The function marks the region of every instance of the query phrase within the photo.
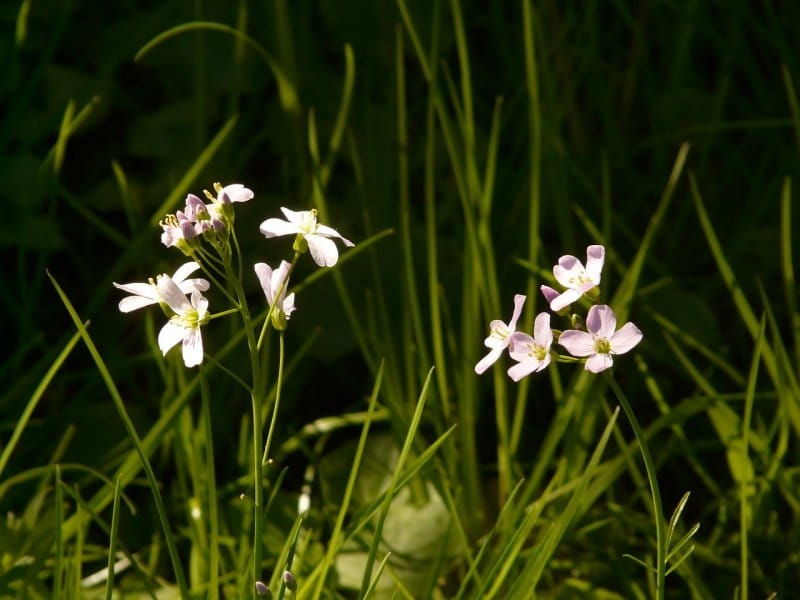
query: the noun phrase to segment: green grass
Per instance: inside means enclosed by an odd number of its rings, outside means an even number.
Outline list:
[[[793,211],[800,131],[794,7],[747,3],[513,2],[480,5],[456,0],[359,2],[122,3],[102,7],[78,0],[50,5],[22,2],[4,9],[0,174],[6,205],[0,238],[6,252],[2,296],[6,341],[0,371],[0,598],[253,598],[257,579],[277,598],[789,598],[800,584],[800,382],[800,315],[796,274],[798,210]],[[530,332],[555,261],[597,242],[607,248],[601,298],[644,331],[644,342],[616,360],[612,379],[563,362],[514,384],[501,361],[480,377],[474,372],[491,319],[508,319],[514,293],[528,294],[519,329]],[[156,341],[163,317],[157,309],[121,315],[112,281],[139,281],[176,268],[185,257],[159,243],[159,220],[215,181],[245,183],[256,198],[237,207],[234,257],[209,293],[212,311],[238,310],[203,327],[207,357],[201,369],[185,369],[177,349],[162,357]],[[297,309],[285,332],[274,332],[251,264],[292,258],[290,238],[264,239],[257,225],[283,207],[310,209],[356,244],[333,269],[319,269],[303,254],[291,274]]]

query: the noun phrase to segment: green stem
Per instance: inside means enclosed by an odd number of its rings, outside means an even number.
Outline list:
[[[267,436],[267,439],[261,461],[262,466],[267,466],[269,459],[269,451],[271,447],[274,429],[276,424],[280,401],[284,361],[284,331],[279,331],[279,354],[278,373],[277,377],[275,399],[272,416]]]
[[[648,448],[647,441],[630,404],[611,373],[607,372],[607,380],[612,390],[620,403],[633,430],[641,452],[650,486],[656,530],[657,557],[656,568],[656,600],[665,600],[666,552],[666,531],[661,498],[657,479],[655,466]]]

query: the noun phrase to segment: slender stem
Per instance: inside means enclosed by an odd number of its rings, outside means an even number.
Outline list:
[[[267,465],[269,460],[269,451],[271,447],[274,429],[276,424],[280,401],[283,375],[284,357],[284,331],[279,331],[279,355],[278,372],[276,384],[276,393],[272,416],[269,428],[262,458],[262,466]]]
[[[611,373],[606,372],[608,382],[623,409],[636,437],[644,463],[648,480],[650,486],[656,530],[657,557],[656,568],[656,582],[657,600],[665,600],[666,552],[666,530],[661,498],[657,479],[655,466],[648,448],[647,441],[630,404]]]

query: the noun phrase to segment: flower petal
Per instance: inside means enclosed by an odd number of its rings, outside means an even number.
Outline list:
[[[118,307],[121,312],[126,313],[154,304],[158,303],[158,300],[153,299],[140,296],[128,296],[119,301]]]
[[[259,228],[260,232],[268,238],[279,236],[290,235],[296,234],[300,232],[298,226],[290,222],[276,218],[270,218],[261,223]]]
[[[507,374],[513,381],[517,382],[526,376],[533,372],[541,370],[541,363],[544,362],[530,357],[528,360],[521,361],[507,370]],[[549,363],[549,355],[547,358]]]
[[[154,301],[158,301],[159,296],[156,288],[150,283],[138,283],[119,284],[113,281],[113,285],[117,288],[132,294],[153,299]]]
[[[176,284],[180,284],[182,282],[192,273],[200,268],[200,264],[194,261],[190,261],[180,266],[178,269],[177,269],[172,277],[172,279]]]
[[[601,272],[604,264],[605,250],[602,245],[591,245],[587,247],[587,253],[586,272],[588,276],[595,285],[599,285],[601,281]]]
[[[280,211],[281,210],[286,217],[289,222],[295,225],[299,229],[301,229],[303,224],[310,220],[310,211],[294,211],[285,207],[281,207]]]
[[[622,354],[627,352],[637,345],[643,338],[643,334],[637,326],[631,322],[627,322],[621,328],[608,338],[611,348],[612,354]]]
[[[550,303],[550,307],[554,312],[558,312],[567,307],[580,298],[582,294],[581,292],[573,289],[568,289],[559,295]]]
[[[546,285],[541,285],[540,289],[547,303],[550,304],[560,295],[558,291]]]
[[[508,324],[508,329],[513,333],[516,329],[516,325],[519,317],[522,311],[524,304],[526,300],[526,296],[521,294],[516,294],[514,297],[514,310],[511,318]]]
[[[289,318],[291,313],[295,311],[296,309],[294,302],[295,298],[295,293],[292,293],[285,297],[282,308],[285,315],[287,319]]]
[[[262,262],[254,264],[254,269],[267,299],[267,303],[271,305],[273,301],[273,295],[271,286],[272,270],[267,264]]]
[[[244,202],[248,201],[254,197],[253,191],[241,184],[229,184],[221,189],[217,196],[218,201],[223,202],[222,198],[223,194],[227,195],[229,202]]]
[[[186,330],[185,338],[183,336],[182,353],[185,366],[188,368],[201,364],[203,359],[203,345],[201,332],[199,327]]]
[[[598,373],[613,366],[613,359],[610,354],[598,353],[588,358],[585,365],[585,370],[589,371],[593,373]]]
[[[169,321],[161,329],[158,336],[158,345],[164,356],[173,347],[184,339],[186,332],[185,328]]]
[[[477,374],[481,374],[487,370],[501,355],[506,346],[499,346],[494,348],[476,364],[474,369]]]
[[[310,254],[317,265],[320,266],[332,267],[338,262],[338,250],[334,242],[328,238],[313,234],[307,234],[305,238],[308,244]]]
[[[575,286],[574,279],[584,272],[584,267],[580,260],[571,255],[566,255],[559,258],[558,264],[553,267],[553,272],[557,281],[564,287],[571,288]]]
[[[342,240],[345,245],[352,248],[355,244],[349,240],[345,238],[335,230],[328,226],[322,224],[318,224],[315,233],[328,237],[332,237],[337,238]]]
[[[528,334],[521,332],[516,332],[511,335],[508,342],[509,354],[513,360],[524,361],[529,359],[531,351],[530,347],[536,344],[535,340]]]
[[[553,340],[553,335],[550,323],[550,313],[542,312],[536,316],[534,323],[534,339],[537,345],[548,350],[549,350]]]
[[[182,291],[172,279],[165,275],[159,275],[157,279],[157,284],[158,292],[165,303],[167,303],[174,312],[178,314],[183,314],[190,305],[186,297]]]
[[[595,345],[593,336],[588,333],[578,330],[568,330],[561,333],[558,339],[558,343],[562,346],[572,355],[578,357],[584,357],[596,354]]]
[[[178,284],[179,289],[185,294],[191,294],[194,290],[203,291],[207,291],[210,287],[208,281],[202,278],[190,278]]]
[[[609,339],[614,333],[616,329],[616,316],[610,306],[606,305],[594,305],[589,310],[586,319],[586,327],[589,333],[596,335],[605,339]]]

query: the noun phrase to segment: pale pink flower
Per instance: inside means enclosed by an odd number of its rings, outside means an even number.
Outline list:
[[[317,222],[317,211],[313,209],[308,211],[293,211],[284,207],[280,207],[287,220],[271,218],[261,223],[260,232],[268,238],[287,235],[296,235],[305,240],[312,257],[317,265],[331,267],[338,261],[338,250],[331,238],[339,238],[346,246],[351,247],[356,245],[342,236],[335,230]]]
[[[585,369],[595,374],[613,366],[613,355],[626,353],[638,344],[644,336],[637,326],[630,322],[624,324],[620,329],[616,331],[616,317],[612,309],[606,305],[594,305],[589,309],[586,319],[586,332],[579,330],[568,330],[561,333],[557,342],[562,346],[572,355],[576,357],[587,357]]]
[[[113,282],[114,286],[133,295],[123,298],[119,303],[119,311],[127,313],[149,305],[166,302],[161,296],[158,287],[151,278],[149,282],[120,284]],[[180,266],[170,279],[166,274],[160,276],[171,280],[183,294],[191,294],[194,290],[203,291],[208,290],[209,284],[207,280],[200,278],[187,279],[187,277],[201,267],[197,262],[191,261]]]
[[[203,345],[200,327],[208,321],[208,301],[199,290],[193,289],[190,302],[183,292],[173,280],[164,275],[158,277],[157,284],[159,294],[175,314],[170,319],[161,329],[158,336],[158,345],[164,355],[173,347],[180,342],[182,343],[182,353],[185,366],[191,367],[201,364],[203,359]]]
[[[509,368],[507,372],[510,378],[516,382],[533,372],[539,372],[546,368],[551,362],[550,348],[553,341],[553,334],[550,324],[550,313],[543,312],[537,315],[534,324],[534,337],[522,332],[516,332],[511,335],[509,349],[509,355],[519,363]]]
[[[476,364],[474,369],[477,374],[481,374],[499,358],[504,350],[509,346],[511,336],[516,330],[516,324],[521,313],[526,299],[525,295],[518,294],[514,296],[514,303],[515,307],[511,319],[508,324],[500,320],[493,320],[490,324],[490,333],[483,343],[490,349],[489,353],[485,356]]]
[[[554,298],[548,293],[553,288],[542,289],[546,298],[550,297],[550,308],[555,312],[560,311],[579,299],[582,295],[600,284],[602,267],[604,263],[605,253],[604,247],[600,245],[592,245],[587,247],[587,259],[585,269],[582,261],[571,255],[562,256],[553,268],[553,272],[556,279],[566,290]]]
[[[294,304],[295,294],[286,295],[288,284],[288,277],[291,265],[287,261],[283,260],[275,271],[265,263],[255,263],[254,269],[264,292],[269,305],[274,307],[272,315],[273,322],[278,330],[286,329],[286,322],[296,308]]]

